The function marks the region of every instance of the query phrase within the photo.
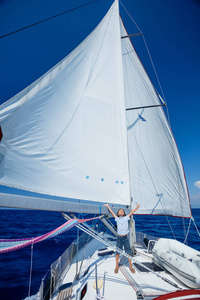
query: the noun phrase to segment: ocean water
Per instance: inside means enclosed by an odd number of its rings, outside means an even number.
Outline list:
[[[54,229],[64,223],[65,221],[60,213],[54,212],[33,211],[21,210],[0,210],[0,238],[19,238],[34,237],[45,233]],[[0,254],[0,300],[20,300],[25,299],[28,295],[31,258],[31,246],[23,249],[8,253]],[[33,261],[31,287],[31,295],[37,294],[42,278],[44,277],[50,266],[65,250],[76,237],[76,227],[69,231],[49,240],[44,241],[33,246]],[[166,217],[162,216],[144,216],[136,215],[134,217],[136,224],[136,230],[158,237],[174,238],[169,226],[168,221],[169,221],[173,229],[175,235],[178,240],[184,241],[184,225],[187,230],[188,221],[186,218],[183,225],[183,219],[179,218]],[[200,238],[192,222],[188,238],[188,245],[200,251]],[[200,209],[193,209],[192,212],[197,226],[200,232]]]

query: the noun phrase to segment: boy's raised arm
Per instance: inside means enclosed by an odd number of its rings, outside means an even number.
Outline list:
[[[109,206],[108,204],[104,204],[108,209],[110,211],[114,218],[116,218],[116,215],[115,214]]]
[[[140,204],[137,204],[136,208],[134,209],[129,213],[129,218],[133,213],[134,215],[135,210],[136,212],[138,208],[139,210]]]

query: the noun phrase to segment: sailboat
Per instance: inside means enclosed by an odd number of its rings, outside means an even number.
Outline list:
[[[154,88],[133,46],[119,13],[119,3],[115,1],[101,22],[86,39],[65,58],[45,74],[18,94],[0,106],[0,184],[42,195],[39,197],[0,193],[0,206],[5,207],[61,211],[66,219],[71,219],[67,212],[80,213],[99,214],[112,233],[101,234],[84,224],[76,226],[87,234],[79,237],[52,266],[48,275],[42,282],[36,299],[120,299],[125,296],[129,299],[199,299],[200,295],[198,274],[200,253],[183,244],[177,245],[169,240],[159,240],[135,233],[133,220],[131,220],[130,241],[135,254],[131,257],[136,273],[131,275],[127,267],[127,254],[121,251],[120,274],[114,274],[116,232],[104,216],[111,217],[104,203],[109,203],[114,211],[123,208],[127,213],[140,202],[139,214],[161,215],[192,218],[188,189],[181,160],[175,140],[163,108],[165,103]],[[180,269],[184,262],[186,271]]]

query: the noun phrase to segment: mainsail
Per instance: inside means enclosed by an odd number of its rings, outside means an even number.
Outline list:
[[[122,39],[122,52],[125,99],[127,108],[131,108],[144,107],[140,109],[127,110],[127,125],[128,137],[131,191],[131,196],[133,200],[141,203],[140,213],[145,214],[160,214],[190,217],[191,213],[188,192],[183,168],[177,146],[165,114],[163,108],[159,106],[160,102],[158,95],[155,90],[139,59],[130,39]],[[121,20],[121,36],[127,36],[127,32]],[[152,106],[152,108],[144,108],[147,106]],[[153,106],[158,105],[158,107]]]
[[[129,39],[120,39],[127,34],[119,15],[118,1],[115,1],[105,17],[97,27],[74,51],[38,80],[7,102],[0,106],[0,122],[2,133],[2,138],[0,144],[0,184],[39,193],[75,199],[89,200],[95,203],[103,203],[108,202],[114,204],[130,205],[130,197],[135,202],[141,203],[140,214],[163,214],[187,217],[191,216],[189,200],[183,168],[174,138],[162,108],[155,108],[126,111],[126,107],[134,107],[159,104],[159,99]],[[49,209],[53,200],[45,199],[45,209]],[[27,207],[19,199],[14,207]],[[28,208],[34,207],[34,200],[30,199]],[[60,206],[54,207],[55,210],[60,210]],[[8,199],[7,206],[12,206]]]

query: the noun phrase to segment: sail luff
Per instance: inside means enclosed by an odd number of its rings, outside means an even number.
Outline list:
[[[130,208],[133,209],[132,204],[133,206],[133,203],[131,195],[131,191],[130,174],[130,162],[129,155],[128,138],[128,133],[126,129],[126,135],[125,139],[126,139],[127,158],[128,170],[128,175],[129,189],[129,193],[128,197],[130,205]],[[126,125],[126,111],[125,94],[124,76],[123,67],[122,50],[122,45],[120,40],[120,45],[121,61],[121,65],[122,71],[121,76],[122,74],[121,78],[123,89],[123,94],[124,112],[124,122]],[[121,26],[120,28],[121,17],[119,11],[119,2],[120,1],[116,0],[118,7],[119,22],[120,32],[120,39],[124,38],[121,35]]]

